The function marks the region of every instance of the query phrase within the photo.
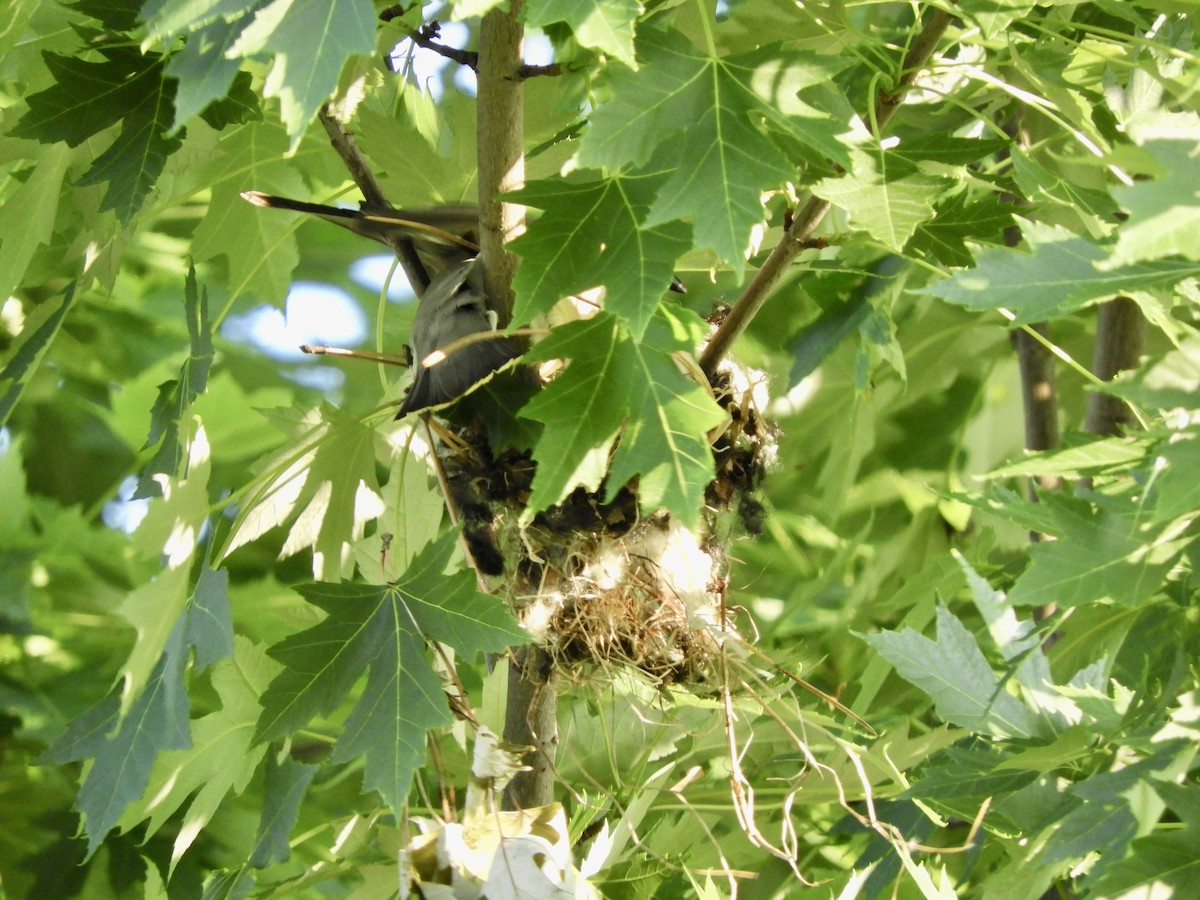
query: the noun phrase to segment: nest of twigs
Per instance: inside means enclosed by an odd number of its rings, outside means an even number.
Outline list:
[[[573,682],[619,667],[631,667],[659,684],[700,684],[708,680],[714,660],[726,640],[739,638],[725,604],[729,546],[734,532],[729,513],[736,512],[748,533],[761,531],[762,507],[753,495],[774,458],[776,433],[763,417],[765,378],[759,373],[726,365],[714,377],[714,397],[730,415],[722,428],[710,436],[716,476],[706,489],[706,509],[699,528],[691,531],[663,511],[648,517],[639,514],[636,480],[618,489],[611,500],[605,501],[605,487],[594,493],[579,488],[558,505],[539,513],[530,524],[520,522],[535,468],[528,455],[509,451],[494,457],[481,433],[468,429],[460,433],[468,448],[443,456],[444,468],[477,566],[487,575],[504,576],[511,607],[549,657],[554,672]]]

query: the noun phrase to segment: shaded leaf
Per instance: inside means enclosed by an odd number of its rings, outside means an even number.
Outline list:
[[[25,274],[36,250],[51,241],[56,220],[58,200],[71,155],[64,145],[39,148],[36,163],[29,177],[0,208],[0,297],[11,297]],[[0,384],[7,377],[0,372]]]
[[[319,766],[303,764],[288,758],[279,763],[272,758],[267,761],[263,805],[263,811],[253,849],[249,858],[249,865],[255,868],[263,868],[271,864],[286,861],[290,855],[289,836],[299,814],[299,809],[308,786],[318,770]]]
[[[28,384],[34,375],[44,355],[58,333],[75,299],[76,284],[72,281],[67,287],[59,303],[49,302],[42,303],[26,323],[0,373],[0,427],[5,424]]]
[[[217,663],[212,675],[212,684],[220,699],[219,709],[191,722],[191,749],[184,751],[170,751],[160,754],[152,768],[144,796],[127,809],[121,823],[126,830],[143,819],[148,819],[147,836],[154,835],[188,799],[192,798],[183,817],[184,826],[175,837],[171,864],[177,863],[200,831],[211,819],[229,791],[240,793],[245,790],[267,748],[265,744],[252,745],[254,726],[261,712],[257,699],[279,667],[267,658],[264,650],[238,636],[230,658]]]
[[[965,194],[958,194],[938,204],[932,219],[919,225],[906,246],[906,252],[921,251],[929,254],[946,266],[963,267],[971,266],[975,261],[972,250],[966,242],[1002,244],[1005,229],[1013,224],[1012,205],[994,197],[969,202]]]
[[[286,196],[304,193],[305,186],[296,168],[281,161],[287,149],[287,138],[278,126],[252,124],[234,131],[219,144],[221,153],[201,174],[213,187],[207,212],[193,235],[192,251],[197,261],[206,261],[222,254],[229,262],[228,302],[248,292],[264,301],[282,304],[290,285],[291,275],[300,259],[294,236],[295,221],[287,215],[266,215],[240,198],[240,191],[253,187]]]
[[[871,151],[855,150],[851,153],[852,163],[848,172],[840,176],[824,179],[813,186],[813,193],[847,212],[853,224],[861,228],[890,250],[899,253],[919,225],[933,218],[934,204],[949,182],[943,177],[921,173],[906,162],[881,149]]]
[[[370,668],[366,691],[353,709],[333,757],[340,762],[365,754],[367,786],[378,791],[395,811],[403,806],[413,774],[423,758],[426,729],[451,721],[441,683],[426,659],[425,640],[447,642],[461,653],[496,652],[528,638],[497,598],[477,592],[473,575],[464,569],[445,574],[458,540],[454,532],[447,532],[416,555],[402,577],[394,585],[312,584],[298,588],[303,597],[329,614],[322,622],[275,645],[270,654],[286,666],[262,695],[263,712],[256,729],[255,741],[269,741],[292,734],[315,716],[330,714],[340,703],[352,685]]]
[[[1129,220],[1121,225],[1111,257],[1101,265],[1107,269],[1119,268],[1134,263],[1174,256],[1192,260],[1200,259],[1200,191],[1192,174],[1200,163],[1196,158],[1197,134],[1186,140],[1160,140],[1147,142],[1145,148],[1162,168],[1162,178],[1136,182],[1132,185],[1114,188],[1114,197],[1128,212]]]
[[[162,57],[155,54],[142,54],[133,49],[109,46],[103,49],[104,60],[99,62],[47,52],[42,55],[56,82],[52,87],[27,97],[29,109],[11,132],[17,136],[35,138],[44,143],[63,141],[73,147],[113,125],[121,122],[121,132],[107,150],[98,156],[78,182],[83,185],[109,182],[100,210],[115,210],[122,223],[128,223],[139,209],[164,168],[168,156],[182,145],[178,139],[166,137],[173,115],[175,81],[166,78]]]
[[[614,168],[651,163],[652,168],[668,173],[644,224],[652,226],[682,218],[691,220],[696,247],[711,247],[740,274],[752,227],[764,219],[761,194],[795,176],[794,166],[758,125],[763,117],[803,142],[806,130],[788,113],[801,107],[795,95],[804,86],[819,83],[846,64],[838,59],[784,53],[773,47],[734,57],[716,57],[692,45],[678,33],[643,29],[637,44],[641,69],[617,74],[612,80],[612,97],[592,114],[579,154],[583,165]],[[775,102],[765,102],[759,92],[768,92]]]
[[[117,686],[99,703],[80,716],[42,756],[39,761],[60,763],[94,758],[74,805],[84,814],[90,857],[121,817],[126,807],[142,795],[148,784],[151,768],[161,751],[190,748],[189,701],[185,676],[190,646],[197,649],[197,663],[218,659],[224,652],[232,632],[228,604],[224,598],[223,573],[213,574],[199,600],[177,619],[159,659],[140,693],[135,697],[124,716],[120,716],[121,692]]]
[[[516,200],[545,211],[511,247],[524,258],[513,285],[518,297],[513,319],[522,323],[541,313],[547,313],[558,300],[602,284],[605,288],[604,308],[626,319],[632,338],[640,339],[672,277],[675,260],[689,249],[688,227],[678,220],[650,228],[642,226],[655,194],[664,181],[662,173],[620,176],[588,181],[536,181],[515,195]]]
[[[1053,602],[1063,607],[1108,600],[1130,607],[1135,606],[1159,590],[1163,578],[1191,538],[1181,537],[1173,530],[1148,531],[1146,517],[1135,509],[1119,510],[1097,508],[1085,502],[1047,493],[1040,498],[1049,516],[1044,530],[1057,536],[1057,540],[1036,543],[1030,551],[1031,563],[1008,593],[1008,602],[1017,605],[1042,606]]]
[[[216,100],[228,96],[240,67],[240,60],[226,55],[251,20],[249,14],[263,7],[265,0],[261,0],[244,8],[245,14],[226,19],[220,18],[189,34],[182,48],[172,54],[167,64],[166,74],[178,81],[173,129],[178,129],[192,116],[200,113]]]
[[[563,499],[579,485],[594,491],[608,473],[609,498],[635,475],[639,476],[638,495],[644,512],[666,507],[686,525],[697,522],[705,488],[715,472],[706,434],[723,420],[723,413],[707,393],[680,372],[670,353],[691,348],[669,333],[665,320],[655,319],[642,342],[634,342],[611,315],[603,314],[558,328],[532,349],[529,360],[569,358],[570,366],[521,410],[522,415],[546,424],[535,451],[538,467],[526,512],[529,516]],[[609,464],[609,452],[619,437],[619,442]]]
[[[349,576],[353,568],[352,543],[361,537],[366,522],[377,517],[384,510],[379,496],[375,466],[375,430],[360,418],[347,416],[328,408],[308,410],[299,421],[290,424],[299,440],[267,463],[264,475],[238,515],[223,553],[228,554],[298,514],[280,553],[283,558],[311,546],[315,576],[329,581]]]

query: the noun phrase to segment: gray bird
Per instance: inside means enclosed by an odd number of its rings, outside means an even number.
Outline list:
[[[452,206],[432,210],[412,211],[368,207],[352,210],[284,198],[248,190],[241,197],[258,206],[291,210],[317,216],[389,246],[398,238],[409,241],[430,278],[422,294],[410,337],[414,360],[414,377],[397,417],[454,400],[520,353],[512,342],[497,335],[453,350],[428,368],[423,364],[432,354],[467,336],[496,330],[496,321],[483,288],[483,274],[477,258],[478,210],[468,206]]]
[[[437,351],[446,351],[454,342],[469,336],[496,330],[495,313],[489,309],[482,284],[483,274],[478,259],[468,259],[436,274],[422,298],[413,323],[411,341],[414,357],[414,375],[412,384],[399,410],[397,419],[415,411],[447,402],[463,395],[468,389],[520,354],[510,341],[496,335],[456,349],[449,349],[448,355],[426,367],[429,357]]]

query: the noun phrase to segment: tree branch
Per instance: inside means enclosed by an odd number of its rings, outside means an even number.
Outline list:
[[[357,145],[353,135],[333,113],[329,103],[325,103],[319,111],[319,118],[335,150],[342,159],[351,177],[361,192],[367,205],[381,208],[392,208],[377,179]],[[430,282],[430,277],[419,257],[411,240],[395,236],[388,241],[397,256],[410,284],[419,296],[423,295]]]
[[[502,327],[510,323],[513,306],[512,280],[516,269],[516,258],[505,246],[524,231],[524,207],[500,200],[503,195],[520,189],[524,183],[523,128],[523,93],[519,73],[523,63],[523,29],[518,19],[520,3],[515,1],[510,12],[494,10],[485,15],[481,23],[477,116],[480,224],[480,255],[483,261],[487,294]]]
[[[1126,297],[1118,297],[1098,307],[1097,326],[1092,372],[1101,380],[1110,381],[1118,372],[1136,367],[1144,347],[1146,323],[1142,312],[1134,301]],[[1089,396],[1084,428],[1088,432],[1104,435],[1116,435],[1134,419],[1129,406],[1121,398],[1095,391]]]
[[[492,10],[483,17],[480,33],[477,116],[480,224],[480,252],[489,300],[503,326],[511,320],[513,304],[512,281],[517,262],[505,245],[524,230],[524,207],[502,201],[502,196],[521,187],[524,181],[522,63],[523,30],[519,20],[521,2],[513,0],[510,11]],[[518,745],[533,746],[532,770],[517,774],[504,793],[504,805],[510,809],[526,809],[546,805],[553,800],[554,749],[557,742],[557,689],[543,649],[530,645],[513,652],[509,658],[507,705],[504,740]]]
[[[760,309],[790,262],[807,246],[813,232],[831,207],[830,203],[814,196],[810,198],[785,232],[783,237],[753,278],[733,307],[729,315],[713,335],[700,356],[699,366],[710,379],[720,362]],[[954,16],[942,10],[934,10],[903,59],[896,86],[888,91],[881,91],[875,100],[873,127],[876,133],[881,133],[902,102],[904,94],[924,68]]]
[[[432,51],[457,64],[466,66],[473,70],[478,71],[479,63],[479,54],[439,43],[435,40],[440,34],[440,23],[432,21],[410,34],[410,40],[418,46]]]

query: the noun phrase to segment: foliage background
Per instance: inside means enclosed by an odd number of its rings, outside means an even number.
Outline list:
[[[846,704],[862,721],[837,713],[752,656],[729,706],[708,690],[658,692],[632,677],[602,678],[573,688],[562,700],[559,784],[578,861],[609,838],[593,880],[611,896],[720,896],[737,879],[741,896],[788,896],[802,876],[839,895],[1117,896],[1200,884],[1200,788],[1195,781],[1200,344],[1196,331],[1199,216],[1193,2],[731,3],[526,3],[525,22],[546,29],[564,74],[526,80],[527,204],[543,212],[519,244],[518,323],[584,286],[609,285],[608,336],[625,349],[662,321],[661,289],[676,270],[691,290],[671,314],[696,332],[714,297],[732,301],[809,196],[832,209],[735,350],[769,375],[781,458],[761,490],[763,534],[735,542],[728,601],[753,616],[760,651]],[[399,53],[398,75],[378,60],[420,24],[419,10],[381,25],[366,0],[51,4],[14,0],[0,32],[0,294],[4,302],[0,388],[0,655],[0,875],[13,896],[207,895],[391,896],[405,795],[414,815],[441,811],[440,789],[465,782],[468,740],[447,710],[408,616],[454,649],[464,687],[485,721],[498,723],[502,691],[479,657],[521,638],[464,569],[442,578],[454,546],[439,523],[441,500],[385,407],[402,389],[394,372],[348,363],[334,385],[312,360],[276,361],[224,330],[232,315],[283,300],[297,278],[341,286],[374,322],[364,345],[396,349],[406,338],[412,308],[383,304],[346,274],[361,246],[329,227],[253,210],[237,194],[249,188],[328,202],[352,190],[314,115],[332,95],[394,203],[410,207],[474,199],[474,100],[449,86],[436,104]],[[1137,409],[1130,436],[1084,432],[1103,303],[1129,297],[1148,323],[1143,362],[1106,389]],[[1059,447],[1026,457],[1015,327],[1040,322],[1056,350]],[[900,79],[904,54],[939,9],[955,16],[929,66],[878,142],[868,112]],[[662,496],[680,518],[696,518],[704,478],[693,471]],[[534,456],[554,461],[570,437],[611,440],[570,415]],[[754,791],[756,833],[737,819],[730,773]],[[332,636],[346,666],[316,672],[312,645]],[[390,690],[407,699],[390,719],[360,702]],[[441,14],[475,26],[490,2],[460,2]],[[263,504],[263,486],[287,470],[305,480]],[[552,504],[574,485],[565,474],[541,495]],[[1028,479],[1062,483],[1025,499]],[[386,530],[395,567],[380,562]]]

